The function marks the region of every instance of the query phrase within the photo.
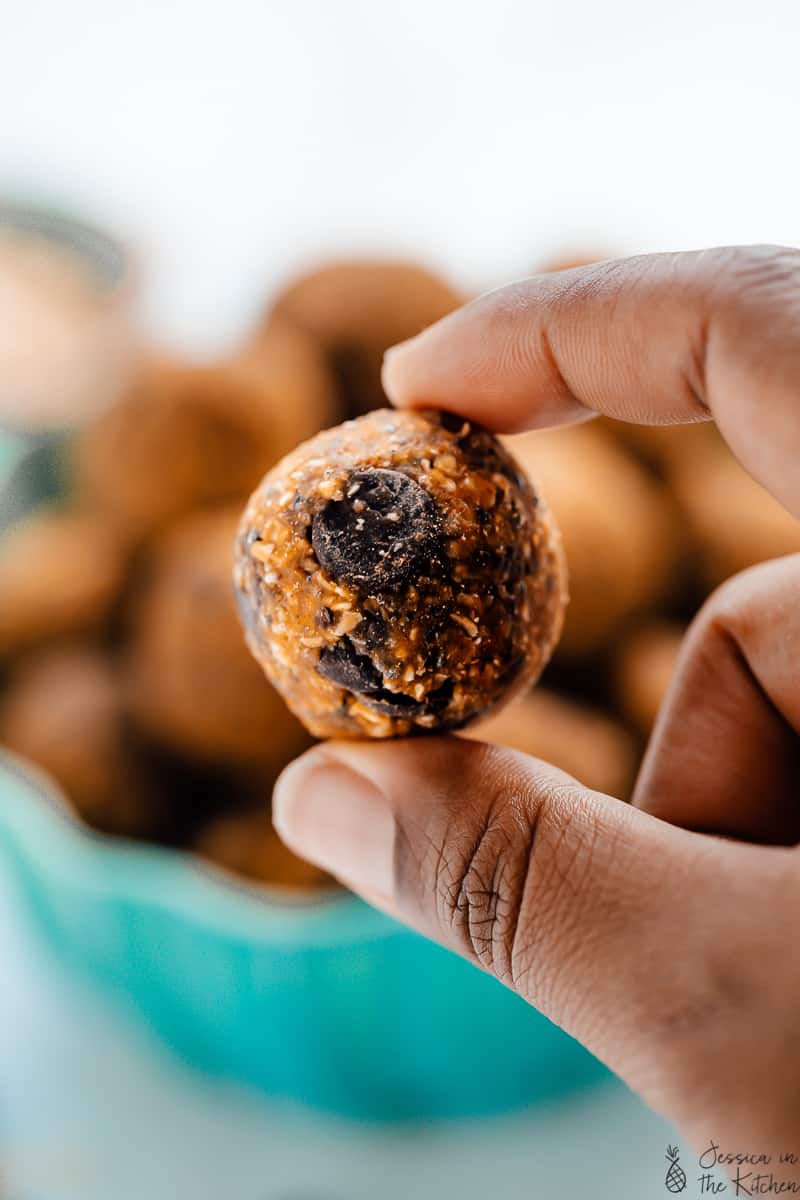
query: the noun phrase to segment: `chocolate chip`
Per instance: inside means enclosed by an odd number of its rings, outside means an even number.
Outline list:
[[[331,647],[326,647],[321,651],[317,669],[321,675],[342,688],[357,695],[372,707],[392,716],[409,716],[423,709],[413,698],[384,688],[382,676],[368,656],[360,654],[349,637],[343,636]]]
[[[347,584],[368,595],[397,590],[437,563],[441,555],[441,533],[439,511],[431,496],[415,481],[399,471],[376,468],[354,471],[346,481],[344,499],[329,501],[315,516],[312,523],[312,546],[319,562],[336,582]]]
[[[456,433],[461,433],[465,423],[464,418],[454,413],[446,411],[441,411],[440,416],[440,423],[443,428],[449,432]]]
[[[358,629],[358,640],[369,649],[378,649],[385,644],[388,634],[388,623],[380,613],[375,613],[365,609],[362,613],[362,622]]]
[[[262,536],[256,528],[252,527],[247,532],[245,539],[245,545],[249,547],[262,540]]]
[[[454,693],[454,681],[448,678],[440,687],[430,692],[426,698],[425,705],[428,711],[438,714],[446,709]]]
[[[318,668],[319,673],[337,685],[355,693],[364,693],[380,690],[383,685],[382,677],[369,657],[358,652],[350,638],[344,635],[331,647],[325,647],[320,654]]]
[[[379,692],[364,694],[363,699],[369,706],[387,715],[398,717],[413,717],[424,711],[425,706],[417,702],[411,697],[382,688]]]

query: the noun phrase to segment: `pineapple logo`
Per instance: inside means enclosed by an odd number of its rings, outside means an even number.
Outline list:
[[[682,1193],[687,1187],[687,1177],[679,1162],[679,1151],[677,1147],[671,1145],[667,1147],[666,1156],[670,1164],[665,1177],[665,1187],[668,1192],[675,1194]]]

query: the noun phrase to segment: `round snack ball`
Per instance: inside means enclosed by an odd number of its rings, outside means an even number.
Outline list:
[[[709,421],[667,426],[641,425],[602,417],[597,424],[609,433],[659,475],[669,477],[672,471],[696,460],[703,460],[718,449],[721,439],[715,424]]]
[[[265,469],[304,440],[336,422],[339,412],[336,380],[325,353],[315,338],[296,324],[274,315],[231,363],[239,373],[258,381],[263,396],[268,398],[269,430],[263,426],[264,410],[263,402],[254,409],[247,407],[241,415],[248,418],[253,437],[264,441],[270,457]]]
[[[111,661],[99,651],[87,646],[48,648],[20,661],[12,674],[0,711],[0,741],[17,754],[28,759],[53,777],[78,815],[96,830],[127,836],[142,836],[154,832],[157,822],[157,804],[147,772],[137,752],[126,721],[120,679]]]
[[[214,819],[201,829],[192,846],[195,853],[239,876],[278,887],[308,890],[334,886],[334,880],[319,868],[298,857],[283,844],[274,829],[269,813],[259,808],[253,811],[234,812]]]
[[[258,767],[275,772],[308,745],[308,737],[249,655],[236,614],[231,583],[233,548],[239,509],[227,508],[186,516],[156,543],[145,581],[135,606],[133,634],[127,657],[130,705],[138,723],[158,741],[196,761]]]
[[[103,624],[109,616],[122,586],[125,561],[119,545],[104,522],[89,514],[53,507],[40,509],[0,536],[0,656],[6,656],[46,640],[90,630]]]
[[[380,370],[385,350],[415,335],[462,304],[465,298],[433,272],[412,263],[392,261],[347,261],[328,264],[292,282],[277,299],[269,319],[270,323],[278,313],[311,334],[326,354],[339,382],[342,416],[355,416],[385,404]]]
[[[615,668],[617,697],[620,708],[644,736],[649,736],[673,675],[685,632],[681,625],[665,621],[645,625],[633,631],[623,642],[618,651]]]
[[[724,446],[704,459],[683,464],[672,476],[676,495],[685,513],[696,547],[696,565],[704,586],[710,590],[732,575],[766,560],[800,552],[800,522],[782,507],[778,501],[748,474]]]
[[[633,740],[624,728],[603,713],[540,687],[491,717],[473,726],[466,737],[517,750],[552,763],[594,790],[621,798],[628,798],[636,768],[636,755]]]
[[[240,526],[235,582],[240,612],[251,649],[289,705],[314,735],[384,737],[460,727],[535,680],[548,660],[559,635],[566,601],[566,575],[560,537],[547,507],[504,447],[487,431],[444,413],[379,410],[316,436],[277,465],[251,497]]]
[[[602,430],[591,424],[558,431],[525,433],[504,439],[531,476],[540,482],[558,517],[570,570],[570,602],[559,652],[574,657],[600,651],[637,613],[649,609],[674,592],[683,550],[676,513],[666,488]]]
[[[138,541],[194,508],[245,498],[266,469],[301,440],[336,419],[335,387],[321,352],[305,333],[277,320],[271,323],[256,351],[250,348],[235,359],[211,364],[190,364],[155,358],[143,366],[136,385],[129,395],[82,434],[76,446],[75,469],[77,488],[133,541]]]

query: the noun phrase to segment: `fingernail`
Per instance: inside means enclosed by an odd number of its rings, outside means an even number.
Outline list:
[[[395,824],[387,799],[370,779],[326,753],[324,757],[312,754],[293,763],[280,776],[273,794],[273,824],[281,837],[296,853],[355,887],[389,896],[392,890]]]

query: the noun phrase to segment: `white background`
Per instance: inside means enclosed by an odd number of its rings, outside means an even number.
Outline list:
[[[800,5],[794,0],[649,3],[645,0],[483,0],[406,0],[399,4],[370,0],[160,0],[69,0],[0,0],[0,185],[70,200],[126,233],[143,254],[149,317],[163,335],[207,352],[233,338],[269,288],[289,271],[329,251],[409,251],[441,266],[471,289],[523,274],[554,251],[586,248],[617,253],[750,241],[799,242]]]
[[[436,264],[470,290],[495,285],[562,251],[630,252],[751,241],[800,242],[800,157],[798,153],[800,6],[796,3],[586,2],[308,0],[114,2],[110,0],[0,0],[0,191],[63,202],[117,229],[139,251],[146,318],[157,337],[211,355],[237,337],[274,287],[292,271],[328,253],[408,253]],[[489,1128],[396,1141],[309,1124],[288,1126],[253,1098],[221,1094],[190,1079],[80,994],[65,996],[38,960],[28,961],[27,939],[5,907],[0,915],[3,984],[0,1008],[0,1100],[7,1169],[44,1199],[215,1198],[420,1196],[648,1197],[662,1195],[666,1128],[622,1092]],[[56,1160],[61,1142],[88,1167],[70,1183]]]

